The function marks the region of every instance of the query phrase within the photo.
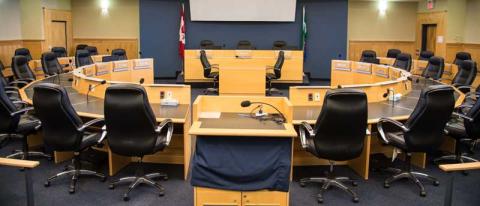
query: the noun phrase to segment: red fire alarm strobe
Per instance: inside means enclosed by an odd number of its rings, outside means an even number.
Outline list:
[[[427,0],[427,9],[431,10],[432,9],[434,8],[434,0]]]

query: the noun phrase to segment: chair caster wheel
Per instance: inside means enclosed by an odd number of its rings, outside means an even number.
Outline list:
[[[116,187],[112,184],[110,184],[108,188],[111,190],[112,190]]]
[[[49,187],[50,185],[50,181],[46,181],[44,184],[44,187]]]
[[[358,186],[358,183],[356,181],[352,181],[351,185],[352,183],[352,186]]]
[[[439,186],[440,184],[440,182],[438,181],[434,181],[433,184],[435,186]]]
[[[426,192],[425,191],[421,191],[420,194],[421,197],[426,197]]]
[[[129,201],[130,199],[126,194],[123,198],[123,201]]]
[[[107,179],[107,177],[105,176],[101,178],[100,177],[100,182],[105,182]]]
[[[325,201],[324,200],[323,197],[318,197],[317,200],[318,203],[321,204]]]
[[[69,194],[74,194],[75,193],[75,189],[74,188],[70,188],[69,190]]]
[[[301,180],[299,183],[299,184],[301,187],[305,187],[306,186],[306,182]]]
[[[161,192],[159,192],[158,196],[161,197],[163,197],[165,194],[163,191]]]
[[[357,197],[353,197],[352,201],[355,203],[358,203],[359,202],[359,198]]]
[[[390,188],[390,184],[388,183],[384,183],[384,188]]]
[[[164,176],[162,180],[165,181],[167,181],[169,179],[168,176]]]

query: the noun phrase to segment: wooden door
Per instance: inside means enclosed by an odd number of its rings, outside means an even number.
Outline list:
[[[288,192],[271,191],[261,190],[263,191],[243,192],[242,193],[242,206],[288,206]]]
[[[50,29],[51,35],[51,47],[61,47],[68,48],[67,42],[66,23],[65,21],[52,21],[51,24],[51,31]]]
[[[215,189],[207,188],[195,187],[195,206],[241,206],[242,202],[241,192],[237,191],[232,191]]]
[[[426,24],[422,26],[422,51],[430,51],[435,52],[437,40],[437,25],[435,24]]]

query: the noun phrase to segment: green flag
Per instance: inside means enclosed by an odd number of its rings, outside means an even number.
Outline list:
[[[306,57],[305,53],[306,45],[306,41],[308,36],[307,29],[307,21],[305,13],[305,6],[304,4],[303,9],[302,23],[301,30],[301,40],[300,45],[302,49],[304,52],[304,58]]]

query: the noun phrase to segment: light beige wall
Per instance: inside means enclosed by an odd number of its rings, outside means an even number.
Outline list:
[[[21,25],[21,20],[20,5],[18,0],[0,0],[0,26],[1,24],[0,40],[18,40],[22,38]]]
[[[475,43],[479,44],[480,42],[480,0],[467,0],[467,8],[465,18],[464,41],[466,43]]]
[[[465,25],[466,17],[466,13],[467,5],[466,0],[449,0],[448,2],[447,15],[447,30],[446,39],[447,43],[454,43],[463,42],[464,38]]]
[[[447,10],[448,6],[448,1],[450,0],[435,0],[434,8],[432,10],[428,10],[426,4],[427,6],[427,0],[419,0],[418,5],[418,12],[430,12],[439,11],[443,11]],[[457,0],[452,0],[455,1]]]
[[[348,30],[349,40],[363,40],[386,41],[414,41],[415,37],[416,15],[418,6],[417,2],[388,2],[388,6],[385,15],[380,15],[378,8],[378,2],[374,1],[349,1],[348,10]]]
[[[41,3],[39,0],[20,0],[21,19],[22,39],[35,40],[43,39],[43,13]]]
[[[100,0],[72,0],[71,4],[72,8],[73,26],[73,34],[74,38],[139,38],[139,0],[110,0],[109,14],[103,15],[100,6]]]
[[[41,3],[43,7],[50,9],[67,10],[71,10],[71,0],[41,0]]]

